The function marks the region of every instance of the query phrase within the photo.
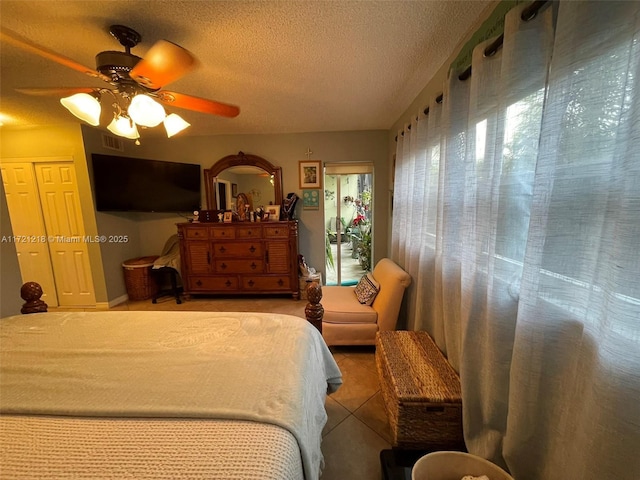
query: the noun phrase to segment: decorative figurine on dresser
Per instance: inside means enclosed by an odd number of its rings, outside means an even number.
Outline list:
[[[200,223],[178,223],[184,290],[186,294],[291,294],[296,300],[300,296],[298,276],[298,225],[296,220],[278,221],[251,221],[260,207],[254,203],[250,193],[237,193],[237,208],[242,208],[243,212],[235,212],[232,223],[219,222],[220,205],[232,205],[230,184],[235,184],[240,192],[261,191],[263,204],[282,205],[281,169],[261,157],[240,152],[221,159],[210,168],[204,170],[207,208],[217,214],[200,216]],[[264,184],[266,178],[268,189]]]

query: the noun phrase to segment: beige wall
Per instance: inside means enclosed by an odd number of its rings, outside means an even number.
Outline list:
[[[13,234],[6,202],[4,188],[2,182],[0,182],[0,236],[2,240],[0,244],[0,318],[19,314],[22,302],[20,295],[20,290],[22,283],[17,256],[15,245],[11,240]]]
[[[253,135],[230,135],[163,138],[154,134],[144,133],[139,147],[126,140],[123,153],[102,148],[102,131],[83,126],[83,134],[87,158],[92,153],[104,153],[124,156],[200,164],[203,169],[208,168],[221,158],[240,151],[261,156],[275,165],[282,167],[284,196],[293,191],[301,195],[298,179],[298,161],[306,159],[305,153],[309,147],[314,152],[311,158],[327,162],[374,162],[376,174],[375,186],[384,192],[388,191],[387,131],[324,132],[316,133]],[[101,245],[108,293],[110,301],[125,294],[121,270],[121,261],[138,256],[159,254],[167,238],[176,232],[175,224],[187,220],[176,215],[164,214],[123,213],[119,214],[96,212],[99,235],[130,235],[129,244],[111,245]],[[323,209],[312,211],[302,209],[302,202],[297,202],[296,217],[299,221],[299,249],[309,264],[320,271],[324,269],[324,226]],[[381,238],[374,244],[376,259],[386,255],[389,208],[385,194],[376,205],[375,234]],[[205,206],[204,184],[202,190],[202,202]]]

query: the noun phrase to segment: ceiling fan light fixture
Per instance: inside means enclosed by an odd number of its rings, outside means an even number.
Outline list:
[[[147,127],[154,127],[160,124],[166,118],[166,113],[163,106],[147,95],[143,94],[139,94],[134,96],[128,109],[128,113],[131,118],[136,124]]]
[[[173,113],[167,116],[164,120],[164,125],[167,133],[168,139],[190,126],[190,124],[177,114]]]
[[[61,104],[71,112],[75,116],[93,126],[98,126],[100,121],[101,105],[94,94],[84,93],[78,93],[71,96],[62,98],[60,100]]]
[[[112,121],[107,128],[110,131],[116,135],[131,139],[138,139],[140,136],[135,123],[128,118],[124,116],[116,116]]]

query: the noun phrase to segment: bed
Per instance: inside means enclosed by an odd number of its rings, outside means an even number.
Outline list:
[[[341,373],[318,330],[299,317],[260,313],[180,312],[54,312],[10,317],[0,320],[0,478],[154,478],[185,478],[285,480],[318,480],[322,468],[321,433],[327,418],[324,403],[326,394],[340,387]]]

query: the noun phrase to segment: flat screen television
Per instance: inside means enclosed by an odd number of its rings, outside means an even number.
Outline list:
[[[200,165],[114,156],[98,154],[92,154],[93,184],[97,211],[138,212],[192,212],[200,209],[201,196]]]

